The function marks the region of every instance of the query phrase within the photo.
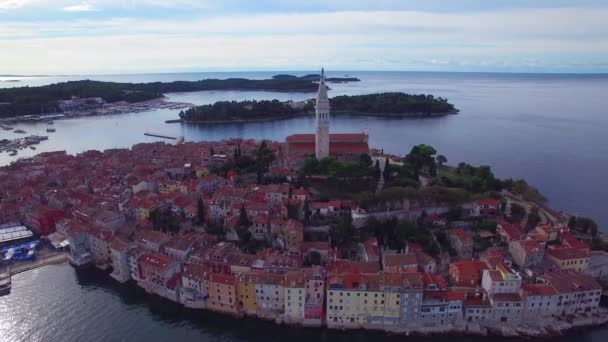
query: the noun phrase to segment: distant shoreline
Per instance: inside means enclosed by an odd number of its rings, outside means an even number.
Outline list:
[[[173,123],[200,124],[217,124],[240,123],[252,123],[261,122],[278,121],[314,115],[314,112],[306,112],[302,113],[292,114],[279,117],[240,119],[216,120],[202,121],[175,119],[167,120],[164,122],[168,124]],[[422,113],[402,114],[404,113],[372,113],[348,111],[333,111],[332,114],[341,115],[366,116],[371,117],[378,117],[402,119],[434,118],[459,114],[458,110],[445,113],[436,113],[429,115]]]

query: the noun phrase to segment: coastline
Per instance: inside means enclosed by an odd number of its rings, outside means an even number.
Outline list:
[[[303,117],[313,115],[314,111],[293,114],[277,117],[242,119],[222,120],[194,121],[190,120],[176,119],[166,120],[165,123],[177,123],[200,124],[218,124],[241,123],[247,123],[264,122],[285,120],[299,117]],[[458,110],[445,113],[438,113],[429,115],[422,113],[413,113],[409,114],[397,113],[373,113],[349,111],[332,111],[332,114],[343,115],[363,116],[405,119],[413,119],[436,118],[459,114]]]
[[[122,285],[142,289],[150,296],[169,301],[186,309],[197,311],[203,311],[219,315],[236,321],[244,318],[268,322],[281,326],[306,329],[325,329],[335,331],[350,332],[363,331],[378,334],[421,337],[444,336],[495,337],[545,339],[567,335],[581,330],[596,329],[608,326],[608,308],[600,306],[597,313],[590,317],[576,317],[570,321],[558,320],[537,322],[537,324],[522,324],[515,326],[510,323],[502,323],[498,324],[490,322],[485,323],[469,322],[452,323],[431,327],[420,325],[405,327],[389,327],[381,325],[368,324],[349,327],[332,327],[322,320],[321,324],[301,322],[294,322],[281,317],[274,318],[242,313],[234,314],[210,309],[205,306],[195,307],[176,301],[147,290],[132,279]],[[90,269],[101,274],[105,277],[112,278],[108,270],[104,270],[93,265]],[[68,265],[74,269],[79,270],[73,264]],[[121,283],[114,280],[117,284]]]
[[[92,116],[102,116],[137,113],[161,109],[169,109],[176,110],[189,108],[195,105],[188,103],[167,101],[165,97],[161,98],[145,101],[132,103],[118,102],[108,104],[104,107],[87,110],[69,112],[55,113],[50,113],[42,115],[32,115],[12,117],[0,119],[0,123],[13,124],[27,122],[41,122],[55,120],[60,120],[78,118]]]

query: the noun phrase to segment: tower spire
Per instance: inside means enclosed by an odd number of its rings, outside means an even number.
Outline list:
[[[330,105],[324,75],[324,68],[322,68],[319,82],[319,86],[317,94],[315,110],[316,112],[316,128],[315,145],[316,149],[315,153],[318,160],[329,156],[330,134],[329,136],[330,116]]]

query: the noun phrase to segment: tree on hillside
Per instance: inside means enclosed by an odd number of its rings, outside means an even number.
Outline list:
[[[447,158],[443,155],[439,155],[436,157],[436,161],[437,163],[440,167],[442,166],[447,162]]]
[[[381,170],[380,163],[379,159],[376,159],[375,166],[374,165],[375,171],[375,179],[378,180],[381,176]]]
[[[304,224],[306,225],[310,223],[310,208],[309,201],[307,200],[305,200],[303,205],[304,219]]]
[[[205,220],[205,211],[204,204],[202,198],[199,198],[197,202],[197,220],[199,224],[202,224]]]
[[[391,171],[391,168],[388,157],[385,160],[385,164],[383,172],[383,176],[386,183],[387,182],[390,180]]]
[[[256,158],[257,178],[258,184],[261,183],[263,174],[268,171],[269,167],[276,157],[273,151],[268,148],[265,139],[260,145],[256,153]]]
[[[239,219],[238,224],[240,226],[249,227],[251,224],[250,220],[249,220],[245,206],[246,205],[242,205],[240,209]]]
[[[360,155],[359,159],[359,163],[364,166],[371,166],[373,162],[373,161],[369,154],[365,153],[364,153]]]
[[[321,265],[322,261],[322,257],[320,253],[317,251],[310,251],[306,256],[304,260],[305,267],[306,266],[310,266]]]
[[[525,226],[527,232],[535,228],[541,220],[538,207],[534,206],[535,207],[532,207],[528,216],[526,227]]]
[[[349,247],[354,241],[354,237],[356,233],[354,227],[352,223],[352,218],[350,215],[342,216],[340,223],[331,227],[330,233],[332,244],[336,247]]]
[[[413,166],[417,176],[421,170],[426,167],[430,169],[435,167],[435,160],[434,156],[437,152],[431,145],[422,144],[413,147],[409,154],[405,157],[405,161]],[[436,174],[436,169],[432,172]]]
[[[510,205],[510,212],[509,221],[512,223],[521,223],[526,214],[525,208],[519,204],[517,203],[512,202]]]

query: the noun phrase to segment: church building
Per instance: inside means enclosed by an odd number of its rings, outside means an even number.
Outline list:
[[[368,136],[364,133],[352,133],[330,134],[330,106],[324,74],[324,70],[322,69],[316,100],[315,113],[315,134],[297,134],[291,135],[286,138],[286,162],[289,167],[295,167],[305,158],[309,156],[314,156],[318,159],[322,159],[330,156],[344,160],[359,158],[360,154],[369,154]]]

